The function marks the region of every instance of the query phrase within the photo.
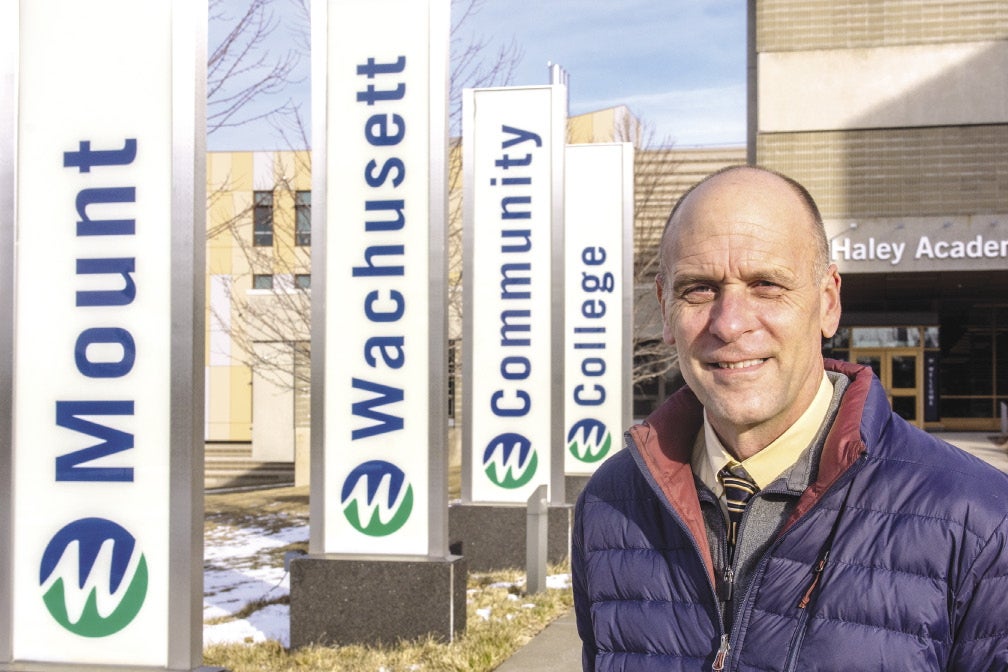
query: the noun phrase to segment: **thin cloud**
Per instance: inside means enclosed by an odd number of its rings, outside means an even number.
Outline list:
[[[576,113],[622,104],[628,106],[655,128],[657,138],[673,137],[679,145],[745,143],[745,4],[732,0],[700,0],[693,2],[661,0],[632,0],[616,3],[606,0],[550,0],[522,6],[516,12],[513,0],[487,0],[466,30],[500,39],[514,38],[526,55],[517,69],[514,85],[533,85],[547,82],[547,63],[557,63],[569,71],[571,110]]]
[[[572,104],[572,113],[577,114],[624,104],[649,127],[655,129],[656,140],[660,142],[669,141],[677,146],[744,145],[746,141],[746,87],[744,83],[721,86],[673,90],[611,98],[601,98]]]

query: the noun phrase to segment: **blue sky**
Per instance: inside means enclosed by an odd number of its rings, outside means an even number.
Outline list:
[[[523,55],[511,83],[517,85],[546,84],[548,62],[562,65],[570,75],[570,110],[573,115],[624,103],[648,125],[655,141],[679,146],[744,145],[746,123],[745,2],[741,0],[479,0],[479,11],[464,24],[456,38],[465,41],[470,35],[493,46],[514,41]],[[268,123],[258,122],[243,128],[218,131],[207,141],[210,150],[273,149],[288,146]],[[285,50],[296,44],[299,19],[286,0],[276,0],[276,49]],[[273,100],[298,102],[308,114],[308,55],[302,55],[295,81]],[[244,0],[224,0],[226,6],[241,7]],[[211,45],[220,26],[211,24]],[[238,10],[225,7],[234,16]]]
[[[547,82],[547,62],[561,64],[570,74],[570,111],[573,115],[624,103],[654,129],[656,141],[667,139],[679,146],[719,144],[745,144],[745,51],[745,1],[736,0],[486,0],[469,29],[483,37],[513,38],[525,53],[515,78],[514,84],[539,84]]]

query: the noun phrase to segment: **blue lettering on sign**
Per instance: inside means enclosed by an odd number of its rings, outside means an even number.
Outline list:
[[[119,289],[95,290],[77,290],[76,295],[76,303],[77,307],[92,306],[120,306],[132,303],[136,295],[136,285],[131,275],[135,270],[135,258],[111,258],[109,259],[77,259],[76,264],[76,271],[77,275],[97,274],[118,276],[122,278],[123,286]]]
[[[582,357],[580,368],[582,380],[573,386],[573,401],[580,406],[599,406],[605,402],[606,392],[604,385],[588,379],[601,377],[606,372],[606,326],[592,323],[606,316],[607,308],[605,294],[611,294],[615,288],[615,276],[610,272],[603,272],[598,268],[606,262],[608,255],[604,247],[587,247],[582,250],[581,261],[586,269],[581,271],[580,289],[585,297],[581,305],[580,316],[583,320],[576,320],[572,329],[572,346],[575,351],[594,351]]]
[[[542,138],[537,133],[502,124],[501,156],[494,160],[494,166],[501,171],[489,180],[490,186],[501,188],[500,209],[500,222],[501,253],[508,259],[500,264],[500,298],[505,304],[500,313],[500,347],[505,348],[528,348],[532,346],[531,332],[532,264],[530,260],[533,232],[527,226],[534,212],[531,191],[534,179],[515,170],[532,166],[534,156],[531,151],[504,152],[522,146],[523,151],[542,147]],[[529,413],[533,404],[531,393],[520,387],[510,386],[492,393],[489,403],[491,412],[498,417],[523,417]],[[504,381],[526,380],[531,372],[531,361],[522,355],[509,353],[502,358],[500,369]],[[520,223],[522,228],[510,228]]]
[[[105,400],[77,401],[57,400],[56,405],[56,425],[100,439],[99,444],[59,455],[55,459],[55,481],[132,482],[135,470],[130,466],[96,466],[87,464],[134,448],[134,435],[84,418],[106,416],[133,416],[134,400]],[[136,340],[127,329],[117,326],[94,326],[81,331],[76,340],[73,355],[77,371],[86,378],[116,379],[125,377],[133,370],[137,354]],[[135,202],[136,188],[132,186],[88,186],[79,190],[75,200],[77,237],[135,236],[136,219],[123,216],[125,207]],[[137,288],[133,275],[136,271],[136,259],[131,257],[77,258],[76,276],[108,276],[100,281],[108,286],[102,289],[80,289],[76,291],[75,306],[85,309],[129,306],[136,300]],[[121,149],[92,149],[89,139],[80,141],[77,150],[63,153],[64,168],[77,168],[79,174],[90,174],[93,168],[131,165],[137,154],[137,140],[128,138]]]
[[[103,440],[99,444],[58,456],[55,461],[55,477],[57,481],[84,481],[127,482],[133,480],[133,467],[98,467],[81,465],[134,448],[134,435],[82,418],[82,416],[132,416],[134,412],[134,401],[56,401],[56,425]]]
[[[362,261],[351,268],[351,276],[361,280],[364,297],[362,309],[366,327],[373,330],[364,336],[363,361],[374,370],[383,365],[390,371],[402,368],[406,362],[406,338],[400,323],[407,311],[407,297],[401,289],[406,270],[405,263],[406,246],[397,235],[407,229],[406,200],[388,197],[406,180],[407,166],[401,157],[385,155],[369,159],[362,172],[365,197],[363,205],[363,236],[353,239],[366,241],[361,252]],[[383,107],[404,99],[407,85],[397,77],[405,71],[407,64],[406,56],[399,56],[394,60],[382,63],[372,56],[356,67],[356,74],[370,81],[356,95],[356,102],[378,108],[364,123],[363,136],[371,147],[391,153],[405,140],[408,129],[404,116]],[[352,440],[360,440],[404,429],[404,418],[394,410],[405,398],[403,387],[382,382],[353,377],[351,387],[371,396],[351,402],[351,414],[368,423],[351,429]],[[367,234],[374,234],[375,243]]]
[[[129,331],[119,328],[91,328],[81,332],[75,344],[75,361],[78,371],[85,376],[92,378],[118,378],[126,375],[132,370],[135,359],[135,343]],[[118,361],[103,361],[95,362],[91,360],[88,351],[89,346],[97,344],[112,344],[117,346],[121,349],[122,355]]]
[[[376,421],[374,425],[352,430],[352,439],[356,440],[403,429],[404,423],[403,418],[376,410],[376,407],[401,402],[403,398],[403,390],[378,383],[352,378],[352,388],[373,393],[377,396],[361,401],[353,403],[352,408],[354,415]]]

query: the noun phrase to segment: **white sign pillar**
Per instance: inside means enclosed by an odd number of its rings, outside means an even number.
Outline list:
[[[563,503],[562,418],[563,371],[561,354],[563,295],[563,149],[566,137],[566,88],[561,85],[466,90],[463,98],[464,234],[464,397],[462,500],[468,502],[524,503],[540,484],[549,486],[551,503]]]
[[[565,188],[565,266],[566,270],[565,345],[565,472],[569,475],[590,475],[607,456],[622,447],[622,431],[630,425],[632,404],[633,233],[634,200],[634,151],[631,143],[569,145],[566,149]]]
[[[442,483],[447,437],[446,389],[446,171],[448,0],[332,0],[315,4],[315,113],[313,165],[315,248],[313,274],[313,400],[322,402],[321,413],[313,413],[312,552],[422,556],[446,554],[447,544],[442,529],[448,495],[433,491],[432,483]]]
[[[205,182],[204,124],[206,4],[189,0],[145,4],[126,0],[22,0],[2,4],[3,57],[0,138],[0,269],[15,285],[12,321],[6,292],[1,301],[4,343],[13,321],[13,373],[0,366],[4,393],[13,385],[13,432],[2,424],[4,511],[0,524],[4,544],[0,669],[195,669],[202,657],[203,317]],[[18,243],[14,256],[8,249],[12,226]]]
[[[465,621],[465,579],[455,575],[464,569],[447,551],[447,132],[449,0],[315,0],[312,5],[313,195],[312,437],[310,555],[291,564],[291,643],[295,647],[318,642],[345,643],[384,641],[430,635],[450,639]],[[375,596],[397,594],[395,605]],[[345,610],[331,609],[335,599]]]

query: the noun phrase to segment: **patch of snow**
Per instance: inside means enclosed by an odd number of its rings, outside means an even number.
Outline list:
[[[308,525],[299,522],[275,532],[260,528],[244,528],[216,526],[206,535],[204,553],[204,595],[203,616],[204,622],[231,617],[251,603],[277,600],[289,595],[289,576],[281,566],[265,566],[261,555],[273,549],[308,541]],[[246,617],[203,625],[204,644],[276,641],[289,648],[289,606],[285,604],[267,604]],[[548,589],[566,589],[570,587],[570,574],[546,576],[546,584]],[[497,582],[488,587],[506,589],[519,588],[525,583],[520,580],[515,583]],[[490,620],[492,608],[480,608],[475,615],[484,620]],[[509,592],[507,600],[519,600],[518,595]]]

